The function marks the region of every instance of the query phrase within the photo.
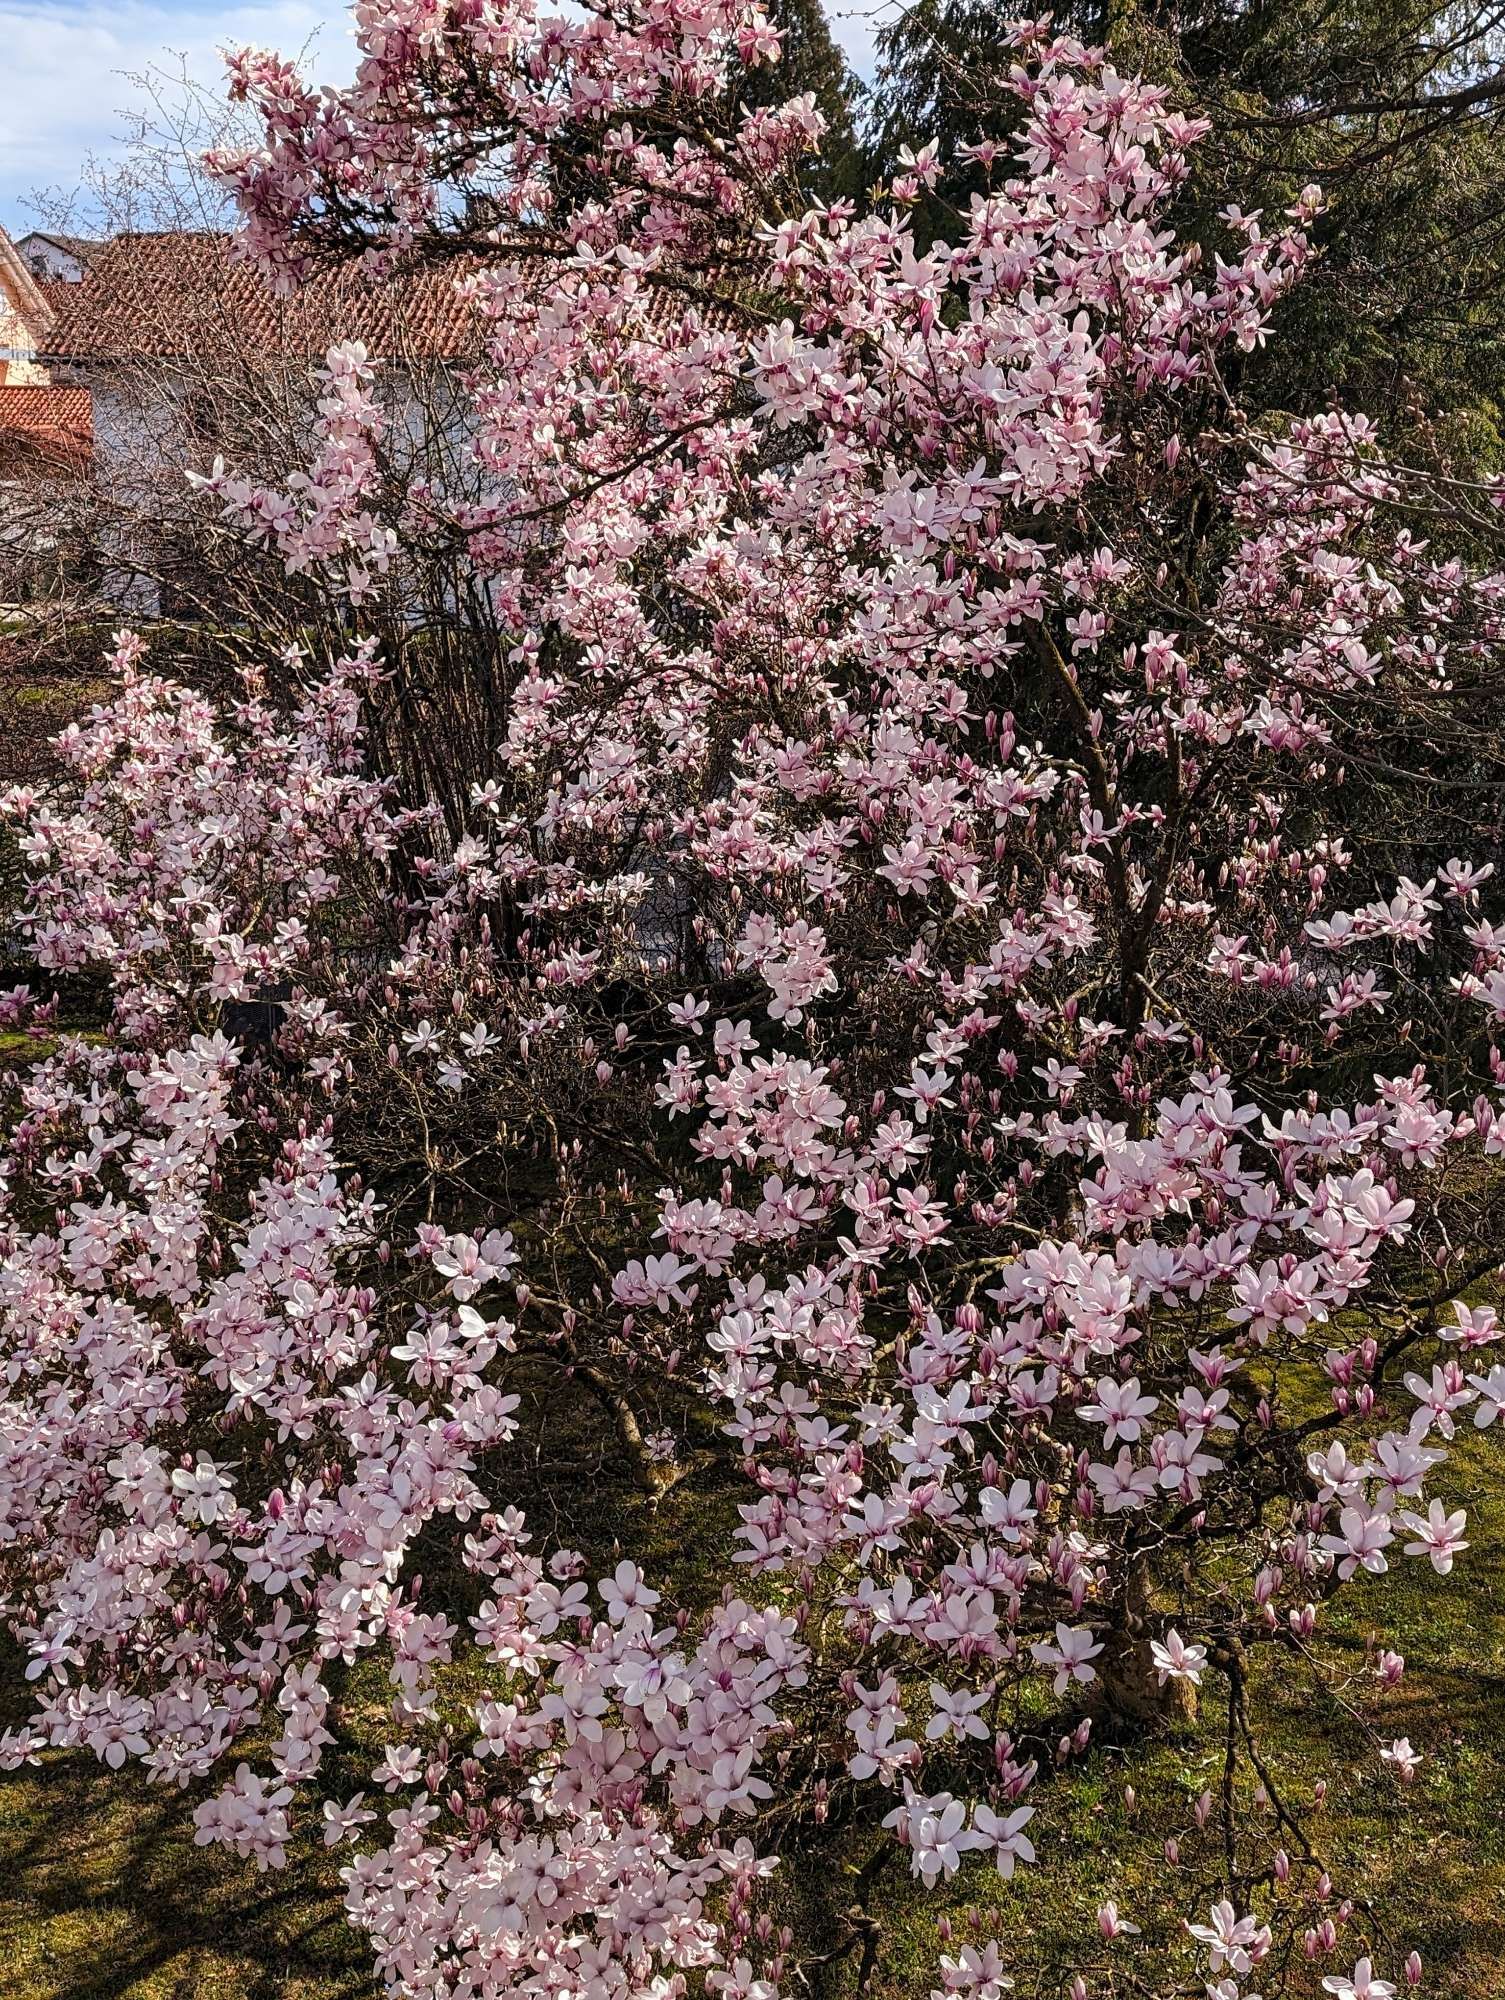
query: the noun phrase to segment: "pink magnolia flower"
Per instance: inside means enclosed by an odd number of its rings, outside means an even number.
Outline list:
[[[1322,1981],[1323,1990],[1335,1996],[1335,2000],[1394,2000],[1397,1988],[1374,1974],[1370,1958],[1365,1956],[1358,1960],[1351,1975],[1328,1975]]]
[[[1159,1684],[1163,1686],[1170,1679],[1185,1680],[1194,1685],[1199,1685],[1201,1674],[1207,1664],[1207,1653],[1203,1646],[1186,1643],[1172,1627],[1166,1633],[1163,1642],[1151,1640],[1151,1650]]]
[[[1054,1641],[1035,1642],[1031,1647],[1032,1656],[1043,1665],[1056,1668],[1052,1690],[1059,1696],[1074,1682],[1086,1683],[1096,1677],[1091,1663],[1103,1650],[1101,1642],[1095,1642],[1090,1628],[1073,1628],[1057,1623]]]

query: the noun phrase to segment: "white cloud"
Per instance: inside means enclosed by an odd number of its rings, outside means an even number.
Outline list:
[[[354,65],[348,23],[341,0],[156,0],[0,0],[0,224],[19,234],[38,220],[31,198],[40,192],[75,189],[86,158],[118,158],[133,119],[150,101],[131,79],[151,70],[175,73],[183,67],[200,84],[217,90],[222,73],[218,51],[226,45],[251,43],[294,55],[308,45],[319,80],[342,81]],[[833,32],[859,75],[872,77],[874,27],[896,10],[897,0],[828,0]]]
[[[313,39],[314,69],[321,79],[347,75],[353,63],[347,27],[337,0],[239,0],[223,6],[201,0],[0,0],[0,222],[15,232],[36,224],[29,198],[39,190],[74,189],[86,157],[118,157],[134,117],[150,104],[146,93],[128,79],[152,70],[176,74],[182,67],[199,83],[217,89],[222,72],[218,51],[228,45],[252,43],[294,55]]]

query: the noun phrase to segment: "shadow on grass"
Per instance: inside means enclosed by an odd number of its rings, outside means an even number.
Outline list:
[[[0,1988],[9,2000],[359,2000],[376,1992],[368,1946],[345,1924],[336,1862],[319,1850],[291,1853],[287,1871],[259,1875],[252,1865],[193,1845],[192,1796],[169,1793],[68,1756],[7,1779],[0,1791]]]
[[[169,1791],[149,1784],[132,1768],[112,1773],[81,1754],[47,1753],[41,1766],[0,1777],[0,2000],[369,2000],[380,1991],[366,1938],[346,1924],[339,1870],[353,1850],[326,1851],[316,1830],[290,1847],[287,1869],[263,1875],[221,1849],[194,1846],[193,1808],[212,1786]],[[564,1540],[587,1549],[592,1575],[610,1570],[621,1537],[682,1602],[708,1603],[733,1573],[727,1560],[740,1485],[721,1484],[713,1467],[651,1509],[612,1452],[611,1436],[593,1402],[566,1404],[544,1384],[526,1383],[530,1426],[505,1468],[508,1496],[526,1506],[545,1548]],[[331,1751],[325,1776],[340,1797],[362,1787],[388,1733],[390,1690],[382,1666],[367,1660],[337,1687],[342,1741]],[[458,1567],[447,1537],[423,1539],[414,1561],[462,1618],[480,1593],[476,1578]],[[0,1727],[23,1720],[31,1706],[14,1649],[0,1645]],[[488,1676],[472,1656],[461,1654],[448,1685],[465,1736],[468,1702],[484,1691]],[[266,1765],[250,1743],[243,1754],[258,1769]]]
[[[1470,1550],[1447,1580],[1396,1550],[1390,1575],[1344,1593],[1326,1642],[1337,1693],[1283,1651],[1263,1654],[1250,1694],[1263,1752],[1285,1795],[1304,1806],[1320,1778],[1330,1789],[1311,1831],[1336,1888],[1363,1906],[1343,1935],[1344,1966],[1373,1940],[1389,1977],[1411,1944],[1424,1954],[1427,2000],[1496,2000],[1505,1995],[1505,1479],[1499,1435],[1463,1437],[1440,1490],[1469,1511]],[[336,1856],[312,1840],[291,1849],[287,1871],[269,1874],[193,1842],[192,1807],[203,1790],[169,1793],[81,1758],[49,1755],[42,1767],[0,1778],[0,1995],[5,2000],[371,2000],[378,1990],[366,1941],[345,1924]],[[1005,1884],[979,1864],[931,1895],[891,1866],[873,1907],[883,1926],[870,2000],[918,2000],[935,1988],[938,1954],[974,1937],[999,1936],[1021,2000],[1060,2000],[1064,1969],[1103,1962],[1095,1911],[1110,1896],[1142,1932],[1114,1945],[1114,1962],[1145,1991],[1198,1991],[1180,1918],[1216,1895],[1221,1859],[1215,1828],[1198,1833],[1191,1808],[1203,1787],[1217,1788],[1221,1754],[1215,1692],[1199,1724],[1176,1739],[1097,1750],[1063,1783],[1041,1783],[1030,1830],[1040,1861]],[[593,1413],[565,1411],[544,1387],[529,1387],[532,1421],[508,1469],[510,1487],[536,1517],[541,1539],[578,1542],[597,1575],[615,1559],[618,1535],[676,1600],[704,1604],[740,1575],[728,1561],[740,1485],[723,1484],[715,1464],[652,1510],[633,1491]],[[873,1840],[805,1824],[786,1840],[784,1890],[805,1931],[831,1929]],[[374,1666],[340,1693],[350,1739],[330,1780],[339,1793],[358,1788],[383,1739],[390,1691]],[[1416,1783],[1402,1788],[1377,1751],[1402,1734],[1424,1755]],[[1401,1687],[1383,1695],[1368,1662],[1377,1642],[1398,1648],[1409,1662]],[[1329,1960],[1292,1966],[1291,2000],[1319,2000]],[[816,2000],[845,2000],[855,1985],[855,1955],[832,1966]],[[2,1723],[26,1708],[12,1663],[0,1664]],[[462,1660],[451,1695],[461,1704],[482,1690],[484,1670]],[[1269,1815],[1241,1865],[1262,1865],[1278,1834]],[[475,1579],[435,1573],[441,1592],[462,1606]],[[1162,1847],[1178,1839],[1182,1864],[1168,1879]],[[942,1915],[954,1926],[950,1947],[936,1933]]]

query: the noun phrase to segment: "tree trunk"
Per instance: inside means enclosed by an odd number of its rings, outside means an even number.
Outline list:
[[[1190,1727],[1197,1717],[1197,1692],[1190,1680],[1169,1679],[1161,1686],[1151,1650],[1152,1630],[1149,1563],[1144,1556],[1132,1558],[1115,1626],[1106,1639],[1099,1664],[1099,1703],[1104,1716],[1125,1722],[1140,1730],[1163,1730]]]

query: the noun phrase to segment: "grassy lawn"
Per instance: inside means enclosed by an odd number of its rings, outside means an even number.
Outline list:
[[[20,674],[9,668],[0,650],[0,709],[5,715],[5,728],[0,733],[0,787],[15,783],[31,783],[50,774],[55,764],[49,740],[108,691],[109,684],[97,678],[66,676],[46,678]]]
[[[1325,1777],[1329,1796],[1311,1831],[1339,1893],[1360,1902],[1365,1936],[1421,1948],[1428,2000],[1501,2000],[1505,1993],[1505,1436],[1463,1436],[1440,1492],[1469,1510],[1471,1547],[1450,1580],[1399,1556],[1390,1575],[1344,1592],[1331,1631],[1352,1671],[1337,1691],[1319,1685],[1286,1653],[1262,1655],[1251,1695],[1261,1747],[1281,1792],[1304,1803]],[[351,2000],[377,1991],[364,1941],[344,1923],[338,1864],[316,1837],[299,1841],[284,1872],[269,1875],[193,1843],[192,1811],[202,1792],[168,1792],[78,1758],[51,1753],[40,1768],[0,1779],[0,2000]],[[1218,1682],[1210,1677],[1202,1722],[1176,1740],[1098,1745],[1066,1783],[1040,1785],[1031,1829],[1041,1862],[1008,1885],[976,1866],[932,1896],[910,1884],[898,1855],[873,1906],[884,1923],[873,1988],[878,2000],[922,2000],[934,1983],[942,1916],[958,1938],[995,1935],[1006,1944],[1019,1995],[1060,2000],[1059,1966],[1103,1962],[1094,1913],[1111,1896],[1143,1932],[1112,1947],[1123,1967],[1194,1969],[1180,1941],[1179,1913],[1213,1897],[1222,1854],[1215,1828],[1196,1830],[1192,1802],[1221,1776]],[[540,1384],[525,1435],[496,1473],[500,1496],[524,1506],[548,1544],[571,1543],[609,1566],[615,1530],[673,1602],[706,1602],[728,1574],[729,1529],[744,1488],[710,1490],[693,1479],[651,1512],[617,1463],[608,1437],[563,1415]],[[811,1827],[785,1843],[784,1892],[816,1931],[851,1898],[852,1840]],[[72,684],[14,689],[13,728],[0,749],[0,782],[39,775],[39,745],[93,689]],[[345,1693],[338,1791],[356,1790],[380,1748],[386,1691],[380,1669],[365,1670]],[[1380,1698],[1365,1653],[1378,1630],[1409,1662],[1401,1688]],[[1377,1757],[1378,1742],[1405,1734],[1425,1757],[1415,1784],[1403,1788]],[[0,1655],[0,1724],[22,1718],[27,1702],[10,1662]],[[852,1992],[853,1959],[810,1981],[815,2000]],[[1183,1894],[1165,1895],[1164,1842],[1180,1841]],[[0,1070],[39,1053],[24,1037],[0,1034]],[[1300,1970],[1294,1991],[1317,2000],[1327,1964]],[[461,1668],[454,1693],[481,1681]]]
[[[278,2000],[342,2000],[374,1990],[362,1941],[345,1925],[336,1870],[310,1849],[285,1873],[265,1875],[193,1844],[192,1799],[61,1757],[39,1772],[6,1781],[0,1797],[0,1965],[0,1991],[18,2000]]]
[[[1505,1992],[1505,1476],[1496,1439],[1469,1434],[1452,1465],[1446,1493],[1469,1506],[1472,1547],[1451,1580],[1404,1559],[1388,1577],[1350,1592],[1336,1632],[1352,1665],[1353,1700],[1376,1734],[1355,1718],[1343,1688],[1325,1695],[1286,1657],[1268,1657],[1255,1692],[1259,1728],[1269,1768],[1284,1792],[1304,1801],[1323,1775],[1330,1791],[1312,1833],[1339,1891],[1363,1903],[1366,1934],[1418,1945],[1426,1962],[1428,2000],[1488,2000]],[[346,2000],[375,1991],[363,1943],[343,1920],[336,1864],[317,1839],[300,1843],[280,1876],[193,1846],[191,1812],[196,1800],[60,1754],[0,1785],[0,1987],[7,2000]],[[1103,1962],[1094,1922],[1098,1902],[1111,1895],[1144,1932],[1112,1947],[1123,1966],[1192,1965],[1179,1943],[1178,1907],[1164,1896],[1163,1841],[1177,1837],[1187,1904],[1212,1895],[1221,1852],[1215,1826],[1196,1831],[1191,1804],[1220,1774],[1217,1685],[1212,1681],[1202,1722],[1175,1741],[1098,1748],[1067,1785],[1041,1786],[1033,1827],[1041,1863],[1006,1886],[979,1867],[928,1897],[895,1866],[874,1905],[885,1925],[873,1990],[894,2000],[927,1994],[940,1948],[936,1918],[948,1915],[957,1938],[993,1934],[1008,1942],[1019,1994],[1059,1995],[1055,1967]],[[574,1459],[561,1488],[558,1463],[546,1467],[552,1488],[578,1496],[582,1520],[558,1522],[565,1538],[588,1514],[618,1521],[660,1576],[703,1586],[730,1495],[672,1495],[657,1515],[639,1512],[606,1461],[568,1437],[552,1446]],[[785,1849],[786,1891],[794,1901],[841,1908],[845,1843],[810,1829]],[[345,1700],[352,1789],[364,1746],[380,1743],[385,1695],[379,1673],[353,1683]],[[1364,1651],[1380,1621],[1409,1664],[1400,1690],[1377,1701]],[[1405,1733],[1426,1758],[1416,1782],[1403,1789],[1377,1757],[1376,1740]],[[815,1990],[850,1992],[854,1963],[848,1959]],[[1317,1997],[1327,1964],[1299,1972],[1296,1990]]]
[[[171,1792],[66,1753],[48,1753],[39,1768],[0,1777],[0,2000],[365,2000],[379,1991],[364,1938],[346,1925],[338,1867],[350,1850],[331,1856],[318,1833],[290,1848],[287,1870],[263,1875],[223,1850],[195,1847],[192,1810],[210,1787]],[[683,1508],[650,1509],[624,1470],[594,1406],[560,1409],[552,1375],[526,1392],[527,1438],[508,1450],[506,1498],[524,1506],[549,1541],[587,1548],[609,1566],[617,1557],[607,1522],[636,1550],[645,1567],[684,1601],[703,1602],[720,1591],[734,1503],[744,1489],[686,1495]],[[342,1796],[361,1788],[387,1737],[385,1668],[368,1665],[353,1672],[340,1700],[338,1761],[329,1768],[330,1785]],[[0,1728],[24,1718],[30,1705],[9,1650],[0,1652]],[[447,1692],[461,1703],[483,1691],[483,1677],[460,1663]],[[437,1580],[442,1565],[426,1556],[422,1568]]]

